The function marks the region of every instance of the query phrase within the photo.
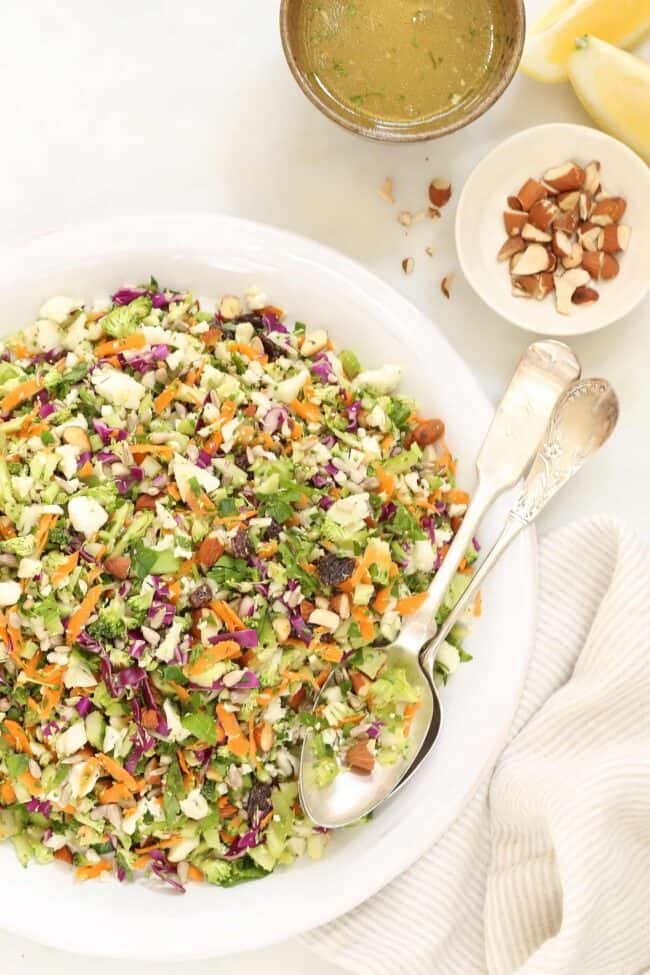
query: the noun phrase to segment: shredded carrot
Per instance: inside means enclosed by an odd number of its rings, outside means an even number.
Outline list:
[[[341,661],[343,654],[343,650],[335,644],[323,644],[320,656],[323,660],[333,663],[338,663]]]
[[[0,801],[3,805],[8,806],[14,803],[16,799],[16,795],[11,782],[5,780],[0,787]]]
[[[210,603],[210,607],[225,624],[231,630],[240,630],[247,629],[245,625],[237,614],[222,600],[214,600]]]
[[[154,409],[157,414],[161,414],[173,401],[177,395],[179,390],[179,383],[175,381],[165,388],[154,400]]]
[[[239,757],[243,757],[247,755],[249,750],[249,744],[247,738],[242,734],[238,737],[229,738],[227,745],[230,751],[235,755]]]
[[[402,615],[408,615],[413,613],[419,609],[425,602],[428,594],[425,592],[420,593],[398,600],[395,607],[398,613]]]
[[[83,881],[96,878],[105,872],[112,870],[112,864],[108,861],[100,861],[97,863],[80,867],[76,870],[75,875],[78,880]]]
[[[476,617],[480,617],[482,613],[482,597],[480,591],[476,596],[473,606],[473,615]]]
[[[306,401],[302,402],[297,399],[293,399],[289,405],[293,412],[307,422],[314,423],[320,423],[322,419],[321,413],[319,408],[316,404]]]
[[[258,350],[250,344],[241,342],[230,342],[228,344],[229,350],[239,353],[252,360],[257,360],[263,363],[268,362],[268,358],[264,352]]]
[[[451,504],[468,504],[470,499],[469,493],[458,489],[452,489],[444,494],[444,499]]]
[[[58,568],[53,571],[51,578],[52,584],[56,586],[69,576],[74,570],[78,564],[79,556],[79,552],[73,552]]]
[[[188,676],[192,678],[199,676],[207,672],[218,662],[236,658],[240,656],[242,652],[241,648],[237,642],[232,640],[225,640],[217,644],[206,646],[200,656],[192,663],[186,666],[185,671]]]
[[[0,409],[4,412],[10,411],[38,394],[43,386],[42,380],[36,378],[32,378],[18,385],[11,390],[4,396],[0,402]]]
[[[21,725],[14,721],[6,718],[4,722],[4,727],[7,733],[4,737],[11,743],[15,750],[31,755],[31,744]]]
[[[99,794],[99,800],[101,804],[118,803],[122,801],[127,801],[132,798],[132,793],[124,782],[119,782],[101,790]]]
[[[365,607],[357,606],[352,609],[351,614],[353,618],[358,623],[362,639],[367,642],[371,642],[374,638],[375,633],[375,629],[367,609]]]
[[[188,879],[194,882],[200,883],[204,881],[204,875],[200,869],[193,864],[189,864]]]
[[[217,705],[216,713],[220,723],[228,739],[242,737],[242,730],[234,713],[228,710],[222,705]]]
[[[92,613],[98,601],[102,591],[102,585],[97,585],[89,589],[78,609],[71,616],[68,622],[66,637],[66,642],[68,646],[72,645],[80,634]]]
[[[94,352],[96,357],[101,358],[118,354],[125,351],[138,350],[144,348],[147,343],[143,333],[134,333],[134,334],[117,339],[101,343],[95,347]]]
[[[248,718],[247,727],[248,725],[248,752],[250,763],[255,766],[258,765],[256,744],[254,734],[254,720],[252,716]]]
[[[134,457],[147,454],[156,455],[160,456],[166,459],[171,459],[173,456],[173,447],[168,444],[133,443],[129,445]]]
[[[395,480],[394,476],[385,471],[378,463],[375,467],[376,476],[379,482],[379,492],[384,494],[387,500],[393,497],[395,490]]]
[[[28,791],[33,796],[40,796],[42,789],[39,783],[34,777],[28,769],[19,776],[18,780]]]
[[[92,464],[88,459],[81,467],[77,472],[80,479],[86,479],[90,477],[94,474],[94,469]]]
[[[390,585],[379,590],[372,604],[374,610],[380,614],[384,613],[388,606],[391,596],[392,589]]]
[[[132,792],[137,791],[137,783],[133,776],[128,772],[115,760],[109,756],[103,753],[97,753],[96,757],[106,772],[117,782],[123,783]]]
[[[50,532],[57,520],[57,516],[51,513],[42,515],[39,521],[39,526],[36,534],[35,545],[36,553],[40,554],[43,550]]]
[[[375,543],[371,541],[368,546],[364,555],[357,565],[351,577],[345,582],[340,584],[338,588],[346,592],[352,592],[358,583],[362,581],[370,566],[375,564],[382,568],[389,568],[391,561],[389,553]]]

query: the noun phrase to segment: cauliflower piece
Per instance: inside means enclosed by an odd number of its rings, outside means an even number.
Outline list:
[[[187,797],[179,803],[182,812],[189,818],[197,821],[203,819],[209,812],[209,806],[206,800],[202,795],[198,788],[191,790]]]
[[[88,539],[92,538],[108,520],[108,512],[94,499],[83,496],[79,496],[71,499],[68,504],[68,515],[72,525],[75,530],[82,533]]]
[[[128,375],[110,367],[104,367],[94,371],[91,376],[91,380],[98,394],[108,402],[115,406],[133,410],[137,409],[146,392],[146,387]]]
[[[199,467],[177,454],[174,457],[174,477],[183,501],[187,501],[191,493],[190,480],[195,479],[205,491],[209,494],[216,490],[220,487],[220,480],[207,470]]]
[[[370,514],[369,495],[366,491],[338,500],[330,507],[327,514],[329,518],[341,527],[352,529],[358,528]]]
[[[87,737],[84,721],[78,721],[73,724],[64,732],[57,736],[55,744],[55,749],[59,758],[63,758],[71,756],[84,747],[87,742]]]
[[[354,381],[353,386],[356,389],[370,388],[381,394],[387,394],[393,391],[401,380],[403,373],[402,366],[387,364],[375,370],[366,370],[360,373]]]
[[[73,312],[83,307],[83,299],[64,296],[55,296],[46,301],[42,306],[39,313],[39,319],[48,319],[57,324],[61,324],[65,322]]]
[[[8,580],[0,582],[0,607],[11,606],[15,605],[18,601],[22,593],[21,585],[17,582],[12,580]]]
[[[309,372],[306,370],[301,370],[293,376],[286,379],[277,384],[275,388],[275,396],[277,400],[287,404],[296,399],[299,393],[309,378]]]

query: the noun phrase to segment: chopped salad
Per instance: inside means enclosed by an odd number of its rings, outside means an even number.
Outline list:
[[[364,370],[352,351],[336,352],[325,330],[283,324],[284,313],[253,288],[242,298],[226,296],[211,310],[190,293],[162,290],[154,280],[91,306],[61,295],[45,302],[35,323],[0,346],[0,840],[11,840],[22,863],[60,860],[74,867],[77,878],[154,876],[182,891],[190,880],[228,886],[263,875],[302,856],[321,857],[328,835],[305,818],[296,795],[300,745],[308,727],[317,729],[320,783],[325,786],[341,771],[333,746],[346,742],[348,766],[362,773],[403,753],[417,700],[401,669],[387,666],[383,650],[419,605],[465,510],[469,497],[457,487],[441,421],[421,419],[412,400],[395,392],[402,372],[394,365]],[[436,663],[442,681],[466,658],[456,626]],[[478,543],[467,554],[448,598],[450,607],[466,583]],[[342,662],[341,677],[314,714],[311,705],[332,669]]]

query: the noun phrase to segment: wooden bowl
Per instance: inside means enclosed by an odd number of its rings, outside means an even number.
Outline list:
[[[525,38],[525,19],[524,0],[499,0],[503,10],[505,29],[505,37],[500,57],[486,74],[479,95],[467,104],[460,103],[457,108],[419,121],[392,122],[384,120],[372,120],[335,100],[315,81],[307,66],[300,26],[300,10],[303,0],[281,0],[280,17],[280,29],[284,53],[293,76],[304,93],[321,112],[343,127],[371,139],[390,142],[412,142],[429,140],[446,135],[467,125],[487,111],[503,93],[510,83],[520,62]]]

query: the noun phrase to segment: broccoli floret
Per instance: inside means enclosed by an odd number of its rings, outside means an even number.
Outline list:
[[[210,883],[218,885],[224,885],[228,884],[232,876],[232,864],[226,861],[220,860],[202,861],[201,868],[207,881]]]
[[[101,642],[112,642],[126,638],[127,632],[127,625],[124,613],[124,608],[120,601],[112,603],[101,610],[97,619],[88,628],[89,633],[94,637]]]
[[[139,593],[131,596],[127,600],[127,606],[130,613],[138,625],[142,624],[146,617],[147,612],[153,602],[154,588],[145,585]]]
[[[118,555],[123,553],[133,540],[140,538],[143,536],[153,521],[154,515],[152,511],[148,510],[142,510],[135,515],[131,524],[118,541],[114,548],[113,554]]]
[[[139,322],[147,316],[151,310],[152,304],[150,299],[146,296],[141,296],[124,306],[115,307],[101,319],[101,325],[104,332],[114,338],[124,337],[134,332]]]
[[[71,544],[71,537],[70,532],[63,522],[58,521],[50,531],[47,540],[47,546],[48,550],[59,550],[68,551]]]
[[[92,498],[104,507],[107,512],[112,513],[114,512],[118,502],[118,492],[117,485],[113,481],[100,484],[89,488],[83,493],[88,497]]]
[[[18,536],[0,541],[0,552],[13,554],[19,557],[29,556],[33,552],[35,544],[35,538],[34,535]]]
[[[34,606],[29,615],[39,616],[42,620],[44,627],[50,635],[58,635],[63,633],[63,628],[60,618],[61,608],[57,602],[53,594],[51,594]]]

